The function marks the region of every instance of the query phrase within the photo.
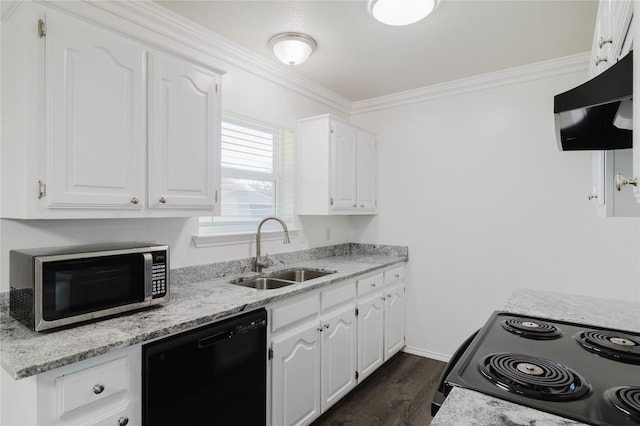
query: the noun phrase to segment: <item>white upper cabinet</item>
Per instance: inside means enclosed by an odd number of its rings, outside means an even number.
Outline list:
[[[4,20],[2,26],[2,191],[1,216],[9,218],[97,218],[212,215],[218,211],[220,143],[220,73],[216,71],[178,56],[162,53],[116,30],[117,24],[95,22],[38,3],[20,2]],[[63,3],[64,8],[82,7],[78,2]]]
[[[634,176],[640,176],[640,140],[637,132],[633,132],[633,149],[602,151],[593,151],[593,188],[587,198],[598,205],[599,214],[603,216],[630,217],[640,216],[640,207],[636,202],[640,203],[640,194],[637,187],[633,188],[629,185],[619,185],[620,179],[625,178],[632,180]],[[627,0],[601,0],[599,4],[594,36],[589,73],[590,78],[597,76],[630,52],[633,48],[637,24],[634,19],[634,2]],[[634,122],[639,123],[638,111],[640,107],[637,103],[637,96],[634,96]],[[640,66],[638,54],[634,58],[634,68]],[[634,79],[634,93],[638,91],[638,79]]]
[[[328,115],[323,115],[300,120],[298,124],[296,151],[296,172],[298,188],[296,201],[298,214],[304,215],[353,214],[375,214],[377,206],[377,191],[376,186],[377,172],[376,139],[375,135],[357,128],[345,122]]]
[[[109,207],[142,209],[145,192],[145,88],[143,82],[146,53],[142,46],[106,30],[59,13],[47,12],[46,19],[47,28],[46,49],[45,141],[48,175],[46,200],[49,207]]]
[[[220,123],[220,96],[218,97],[219,75],[207,69],[183,60],[152,52],[149,59],[149,206],[153,208],[203,208],[211,210],[216,209],[220,182],[219,169],[209,165],[220,163],[219,135]]]

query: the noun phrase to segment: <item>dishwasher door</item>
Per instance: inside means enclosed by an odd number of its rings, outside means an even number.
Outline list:
[[[149,426],[180,425],[266,425],[266,330],[267,318],[265,309],[261,309],[147,344],[142,346],[143,368],[143,425]]]

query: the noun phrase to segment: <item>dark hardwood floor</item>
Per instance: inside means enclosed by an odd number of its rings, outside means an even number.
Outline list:
[[[431,400],[437,386],[440,375],[445,367],[445,363],[418,356],[400,352],[381,367],[328,411],[314,422],[311,426],[337,426],[341,425],[364,426],[429,425],[431,420],[430,409]]]

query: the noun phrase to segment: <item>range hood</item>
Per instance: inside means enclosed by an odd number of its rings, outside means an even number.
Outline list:
[[[624,149],[632,147],[632,106],[633,84],[633,52],[630,53],[599,75],[577,87],[554,97],[554,107],[556,136],[559,148],[563,151]]]

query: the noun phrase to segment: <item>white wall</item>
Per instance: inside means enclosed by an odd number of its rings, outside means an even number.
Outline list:
[[[528,288],[620,299],[640,301],[640,221],[636,219],[602,218],[597,216],[595,204],[586,200],[591,187],[591,153],[558,152],[553,129],[553,96],[584,81],[583,72],[462,94],[355,115],[352,122],[377,132],[379,136],[379,215],[370,221],[353,221],[357,242],[369,243],[378,242],[410,246],[407,297],[407,343],[411,351],[437,357],[450,356],[462,340],[485,322],[493,310],[500,310],[515,288]]]

